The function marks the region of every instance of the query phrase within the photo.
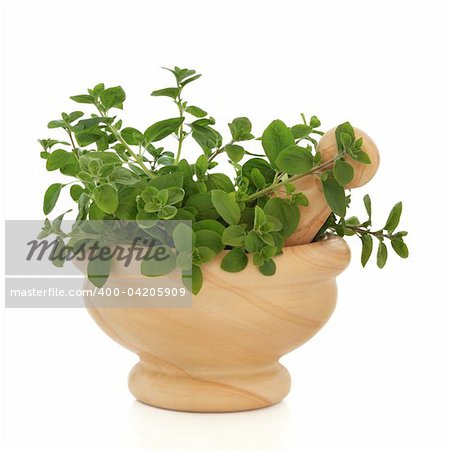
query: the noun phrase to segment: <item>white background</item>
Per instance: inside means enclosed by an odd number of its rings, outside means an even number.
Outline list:
[[[404,200],[403,226],[409,230],[410,258],[404,262],[392,254],[383,272],[371,265],[363,271],[359,264],[359,243],[350,240],[355,259],[339,280],[339,303],[331,321],[311,342],[283,359],[294,380],[291,393],[282,404],[257,412],[209,415],[170,412],[137,404],[127,392],[126,377],[137,358],[105,337],[84,310],[1,310],[2,394],[1,449],[265,449],[404,450],[450,448],[449,335],[449,247],[447,238],[449,194],[449,11],[444,2],[355,2],[221,1],[100,2],[95,0],[71,2],[40,0],[32,2],[11,1],[3,3],[1,14],[1,117],[2,213],[9,219],[42,219],[42,198],[47,186],[61,178],[45,172],[36,139],[52,135],[45,125],[62,111],[80,108],[67,99],[102,81],[110,85],[122,84],[128,94],[123,119],[138,129],[174,113],[170,101],[149,97],[150,90],[167,86],[169,77],[159,66],[181,65],[198,69],[205,76],[186,90],[187,97],[214,115],[225,135],[226,122],[244,114],[252,119],[257,134],[274,118],[298,123],[300,112],[319,115],[326,130],[347,119],[369,133],[378,144],[383,162],[372,183],[353,194],[356,213],[364,193],[371,192],[376,217],[382,225],[392,204]],[[71,201],[64,196],[58,210],[64,211]]]

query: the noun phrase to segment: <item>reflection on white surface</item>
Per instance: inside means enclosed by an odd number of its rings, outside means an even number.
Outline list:
[[[267,408],[253,411],[233,413],[190,413],[170,411],[151,407],[135,401],[131,406],[129,412],[129,424],[127,440],[127,448],[152,449],[191,450],[230,450],[235,449],[239,450],[256,449],[284,450],[288,448],[283,441],[290,415],[288,406],[283,402]]]

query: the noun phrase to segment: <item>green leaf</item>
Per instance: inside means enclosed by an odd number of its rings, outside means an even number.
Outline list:
[[[370,222],[372,215],[372,211],[371,200],[369,194],[366,194],[363,199],[364,205],[368,216]]]
[[[81,195],[84,191],[83,187],[75,184],[76,185],[72,185],[70,189],[70,195],[73,200],[77,202]]]
[[[263,275],[267,276],[271,276],[275,274],[276,270],[276,266],[275,262],[271,259],[270,259],[258,268]]]
[[[399,239],[394,239],[391,241],[391,245],[394,250],[397,254],[398,255],[403,258],[407,258],[409,256],[409,252],[408,248],[406,244],[403,240]]]
[[[261,189],[265,186],[266,182],[266,180],[259,169],[254,167],[251,171],[250,176],[251,176],[251,180],[257,188],[257,189]]]
[[[161,90],[156,90],[151,93],[152,96],[165,96],[174,99],[177,97],[180,91],[179,88],[175,87],[168,87],[170,88],[159,89]]]
[[[230,194],[220,190],[213,190],[211,194],[211,200],[214,206],[218,213],[228,224],[233,225],[238,224],[240,219],[240,210],[238,205],[235,199]]]
[[[346,162],[342,160],[336,160],[333,169],[333,173],[335,178],[340,185],[344,186],[348,184],[353,180],[354,174],[354,170],[352,166]]]
[[[289,202],[280,198],[276,197],[270,199],[263,208],[265,213],[278,219],[282,223],[283,227],[281,231],[283,238],[287,239],[296,229],[299,223],[300,215],[299,208],[295,205],[290,204]]]
[[[357,151],[355,151],[350,153],[351,158],[356,161],[365,164],[371,164],[371,160],[369,155],[365,152],[361,150]]]
[[[291,129],[291,133],[292,133],[295,139],[299,139],[303,138],[307,136],[313,131],[313,127],[303,124],[297,124],[299,125],[294,125]]]
[[[118,184],[129,185],[135,184],[138,180],[137,176],[132,172],[124,167],[119,166],[119,167],[114,168],[113,172],[109,175],[109,177],[110,181]],[[105,167],[107,166],[102,166]]]
[[[157,188],[158,190],[165,189],[170,187],[174,187],[183,188],[183,174],[179,172],[175,172],[173,173],[161,175],[154,179],[150,181],[149,186]]]
[[[95,98],[91,95],[83,95],[85,94],[81,95],[71,96],[70,99],[78,103],[89,104],[95,104]]]
[[[384,227],[385,230],[391,233],[392,232],[396,229],[399,223],[401,217],[402,211],[402,202],[398,202],[392,209],[389,216],[385,226]]]
[[[134,128],[130,127],[129,127],[122,129],[121,134],[126,143],[130,145],[138,145],[143,142],[144,137],[142,133],[138,130]]]
[[[198,158],[195,165],[197,178],[203,176],[206,172],[208,168],[208,158],[203,154],[198,157]]]
[[[104,107],[107,109],[113,108],[113,107],[121,109],[126,97],[124,90],[119,86],[106,89],[101,92],[100,99]]]
[[[144,134],[145,141],[149,143],[152,142],[156,142],[166,137],[175,132],[184,121],[184,117],[173,118],[167,119],[157,122],[149,127],[147,129]]]
[[[312,116],[310,120],[310,126],[314,128],[316,128],[320,127],[321,123],[317,116]]]
[[[66,126],[65,122],[61,120],[52,120],[54,121],[50,121],[47,126],[50,129],[61,128]]]
[[[191,106],[186,107],[185,111],[194,116],[194,117],[201,118],[206,116],[207,114],[207,112],[200,108],[196,106],[191,105]]]
[[[208,177],[206,181],[206,185],[209,192],[216,189],[221,190],[227,192],[234,192],[234,187],[233,183],[230,178],[226,175],[221,173],[215,173],[213,174],[208,174]]]
[[[296,145],[291,145],[286,148],[280,152],[276,159],[276,166],[284,172],[294,175],[295,174],[303,174],[309,171],[313,166],[313,157],[311,153],[308,149],[300,147]]]
[[[45,215],[48,215],[53,209],[59,197],[61,190],[64,186],[64,185],[60,183],[56,183],[49,186],[49,187],[45,193],[44,198],[43,211]]]
[[[253,168],[257,168],[263,175],[267,183],[271,183],[273,181],[275,174],[274,170],[270,166],[267,161],[261,158],[252,158],[247,161],[242,167],[242,172],[245,177],[251,180],[251,173]]]
[[[70,159],[71,153],[61,149],[52,152],[46,161],[46,170],[51,171],[59,169],[68,163]]]
[[[215,130],[209,126],[203,126],[195,125],[191,124],[192,131],[192,136],[194,139],[200,146],[205,153],[209,156],[212,149],[219,148],[222,142],[222,136]]]
[[[210,230],[203,229],[205,230],[200,230],[195,232],[195,247],[207,247],[214,251],[216,254],[223,250],[224,246],[223,247],[222,240],[220,235],[214,231]]]
[[[341,153],[345,148],[345,143],[341,141],[343,136],[344,140],[346,140],[345,134],[346,134],[351,137],[350,145],[355,139],[355,135],[354,130],[352,126],[349,122],[346,122],[341,124],[336,128],[335,133],[336,142],[337,144],[339,153]]]
[[[241,271],[245,269],[248,263],[248,258],[244,250],[240,248],[234,248],[226,254],[221,263],[221,268],[225,271],[234,273]]]
[[[276,159],[280,152],[289,146],[295,144],[294,138],[289,128],[280,120],[274,120],[265,130],[262,136],[262,143],[264,150],[272,165],[276,166]]]
[[[365,267],[372,253],[373,245],[373,241],[372,236],[367,234],[363,234],[361,237],[362,244],[361,261],[362,266]]]
[[[108,214],[113,214],[116,210],[118,206],[119,202],[118,192],[116,187],[111,184],[103,184],[94,188],[94,198],[99,208],[103,211]]]
[[[186,79],[179,84],[183,87],[188,84],[196,80],[202,76],[201,74],[197,74],[197,75],[191,77],[187,79]]]
[[[192,251],[193,243],[192,235],[193,231],[190,227],[183,223],[179,223],[175,228],[173,232],[173,239],[175,247],[179,252],[188,252]]]
[[[186,202],[186,206],[195,208],[196,212],[196,218],[200,220],[205,219],[215,219],[219,217],[219,215],[213,205],[211,198],[211,192],[206,193],[200,193],[194,194],[187,198]]]
[[[387,249],[386,245],[382,242],[380,240],[377,253],[377,266],[382,269],[385,265],[387,260]]]
[[[325,180],[322,179],[322,185],[325,198],[331,210],[336,214],[341,217],[345,217],[346,209],[346,198],[344,188],[334,179],[329,177]]]
[[[110,270],[111,270],[112,260],[111,258],[105,259],[101,259],[97,257],[89,260],[87,268],[87,272],[89,281],[94,285],[100,289],[106,282],[109,276]]]
[[[225,226],[219,222],[218,221],[209,219],[210,220],[203,220],[193,223],[192,227],[193,231],[206,230],[204,229],[214,231],[220,235],[222,236],[223,233],[225,229]]]
[[[192,280],[191,289],[193,294],[195,295],[199,293],[203,284],[203,277],[202,272],[200,267],[196,266],[192,266]]]
[[[231,161],[238,163],[243,157],[245,153],[245,151],[243,147],[239,145],[233,144],[228,144],[225,146],[225,150],[227,154]]]
[[[245,237],[245,232],[241,226],[237,225],[232,225],[224,230],[222,236],[222,242],[224,245],[228,245],[236,247],[237,246],[243,246]]]
[[[247,117],[239,117],[234,119],[231,123],[228,124],[233,140],[234,141],[243,141],[252,139],[255,137],[251,133],[252,125],[250,121]]]
[[[263,209],[261,207],[257,206],[256,205],[255,210],[254,225],[254,229],[258,229],[263,226],[266,222],[267,221],[266,216]]]
[[[172,272],[176,267],[176,257],[172,249],[164,245],[157,245],[149,248],[144,260],[141,263],[141,272],[144,276],[153,277],[166,275]]]

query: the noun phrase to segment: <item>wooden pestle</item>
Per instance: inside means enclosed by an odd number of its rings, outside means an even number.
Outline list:
[[[310,243],[323,225],[330,214],[331,211],[324,197],[319,176],[315,175],[308,175],[294,182],[296,188],[296,192],[301,192],[306,195],[309,201],[309,206],[299,206],[300,212],[300,223],[296,230],[287,240],[285,246],[292,246]],[[354,179],[345,187],[349,189],[356,188],[364,185],[370,181],[378,170],[380,159],[378,150],[375,143],[368,135],[358,128],[354,128],[356,139],[361,137],[363,141],[362,149],[368,154],[371,160],[371,164],[365,164],[352,160],[350,156],[346,156],[345,159],[354,169]],[[335,135],[335,127],[324,134],[318,144],[317,151],[322,155],[321,164],[334,158],[337,153],[337,145]],[[276,195],[285,196],[284,189],[280,189]],[[326,169],[333,168],[331,166]]]

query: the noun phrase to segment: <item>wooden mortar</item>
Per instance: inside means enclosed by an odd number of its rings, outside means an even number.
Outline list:
[[[290,377],[288,371],[279,362],[279,358],[309,340],[326,322],[335,308],[337,293],[335,277],[346,268],[350,260],[350,251],[344,240],[336,236],[316,243],[286,248],[283,254],[276,257],[277,271],[275,276],[265,278],[251,263],[243,272],[231,273],[221,270],[220,264],[225,252],[203,267],[204,283],[200,294],[193,297],[191,308],[112,308],[96,307],[105,299],[101,296],[85,297],[89,312],[102,330],[119,343],[139,356],[140,361],[132,370],[129,377],[129,388],[137,399],[150,405],[174,410],[204,412],[225,412],[257,409],[277,403],[287,395],[290,389]],[[139,264],[135,261],[125,270],[122,263],[115,260],[112,265],[112,272],[104,288],[117,288],[124,293],[128,288],[151,287],[152,280],[141,275]],[[133,278],[124,278],[124,272],[133,273]],[[92,287],[86,279],[86,287]],[[124,296],[123,302],[131,301]]]

